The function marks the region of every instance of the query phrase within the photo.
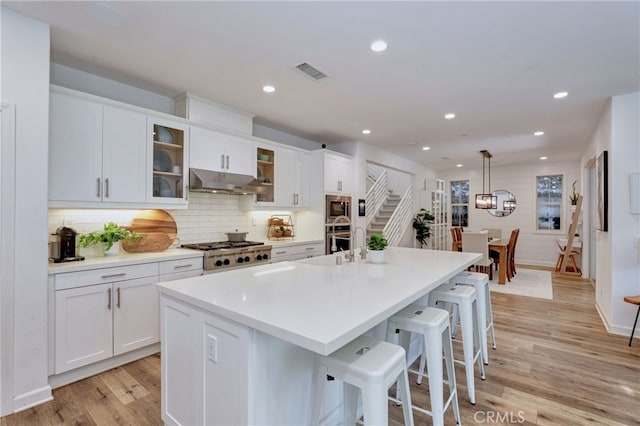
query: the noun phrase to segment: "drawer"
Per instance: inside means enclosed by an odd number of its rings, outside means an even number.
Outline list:
[[[148,277],[158,275],[158,264],[154,262],[142,264],[109,268],[103,268],[91,270],[65,273],[55,275],[55,290],[60,290],[85,286]]]
[[[159,273],[160,275],[191,271],[200,270],[200,272],[203,268],[203,259],[202,255],[197,257],[189,258],[177,260],[165,261],[159,263]]]
[[[173,273],[163,274],[159,276],[159,282],[164,282],[193,277],[200,276],[203,274],[202,268],[197,270],[193,270]]]

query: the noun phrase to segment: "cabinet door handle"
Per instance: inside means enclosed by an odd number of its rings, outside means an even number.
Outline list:
[[[101,178],[98,177],[96,181],[97,186],[96,191],[96,195],[99,199],[101,191]]]
[[[306,248],[304,249],[306,250],[315,250],[315,247],[308,247]]]
[[[112,293],[112,289],[110,288],[107,290],[108,294],[108,298],[107,309],[110,310],[111,310],[111,305]]]
[[[126,276],[126,273],[116,273],[118,274],[102,275],[101,278],[105,279],[110,278],[121,277]]]
[[[108,198],[109,196],[109,178],[106,178],[105,181],[105,197]]]
[[[225,168],[225,158],[224,154],[222,155],[221,156],[221,169],[224,170]]]
[[[274,253],[276,254],[285,254],[288,252],[286,251],[280,251],[278,252]]]
[[[226,158],[226,168],[228,171],[229,167],[229,155],[227,155]]]
[[[117,308],[120,308],[121,303],[121,290],[119,286],[116,290],[116,300],[117,298],[116,304]]]
[[[178,265],[174,266],[174,270],[175,269],[187,268],[192,266],[192,264],[186,264],[182,265]]]

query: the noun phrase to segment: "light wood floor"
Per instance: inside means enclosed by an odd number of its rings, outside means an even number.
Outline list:
[[[460,404],[463,424],[586,425],[640,425],[640,340],[636,339],[632,347],[627,347],[628,337],[607,335],[595,309],[594,292],[591,286],[579,280],[555,276],[553,280],[554,301],[495,293],[492,296],[498,350],[490,350],[490,363],[486,368],[487,381],[476,380],[476,406],[470,406],[466,392],[463,367],[456,367],[456,373],[460,387]],[[0,426],[21,425],[162,425],[160,414],[160,356],[152,356],[144,359],[53,391],[54,400],[17,414],[0,419]],[[427,386],[413,383],[411,390],[414,404],[429,400]],[[401,409],[390,404],[391,425],[402,424]],[[415,412],[414,417],[416,426],[431,424],[431,418]],[[450,408],[446,416],[446,424],[455,424]]]

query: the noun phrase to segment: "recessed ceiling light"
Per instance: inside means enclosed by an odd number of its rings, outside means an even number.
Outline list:
[[[456,167],[461,168],[459,167],[463,167],[463,164],[457,164]]]
[[[548,158],[546,156],[542,156],[538,158],[541,160],[545,160]]]
[[[535,137],[536,136],[540,136],[544,135],[544,132],[542,131],[538,131],[534,132]]]
[[[267,93],[273,93],[275,91],[275,87],[271,85],[267,85],[263,86],[262,90]]]
[[[558,92],[553,95],[554,98],[557,99],[566,98],[564,97],[568,96],[568,92],[564,91],[560,92]]]
[[[455,118],[456,115],[453,113],[448,113],[444,115],[444,118],[448,120],[450,120],[454,118]]]
[[[422,150],[426,151],[430,150],[430,147],[428,146],[424,146],[423,145]]]
[[[364,129],[363,131],[362,129],[362,134],[363,134],[367,135],[371,133],[371,130],[369,129]]]
[[[385,41],[381,40],[376,40],[370,45],[370,49],[375,52],[381,52],[387,49],[387,44]]]

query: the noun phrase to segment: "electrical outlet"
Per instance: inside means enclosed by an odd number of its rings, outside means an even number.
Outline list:
[[[216,337],[211,335],[207,335],[207,356],[209,360],[215,363],[219,362],[218,361],[217,348],[217,339]]]

